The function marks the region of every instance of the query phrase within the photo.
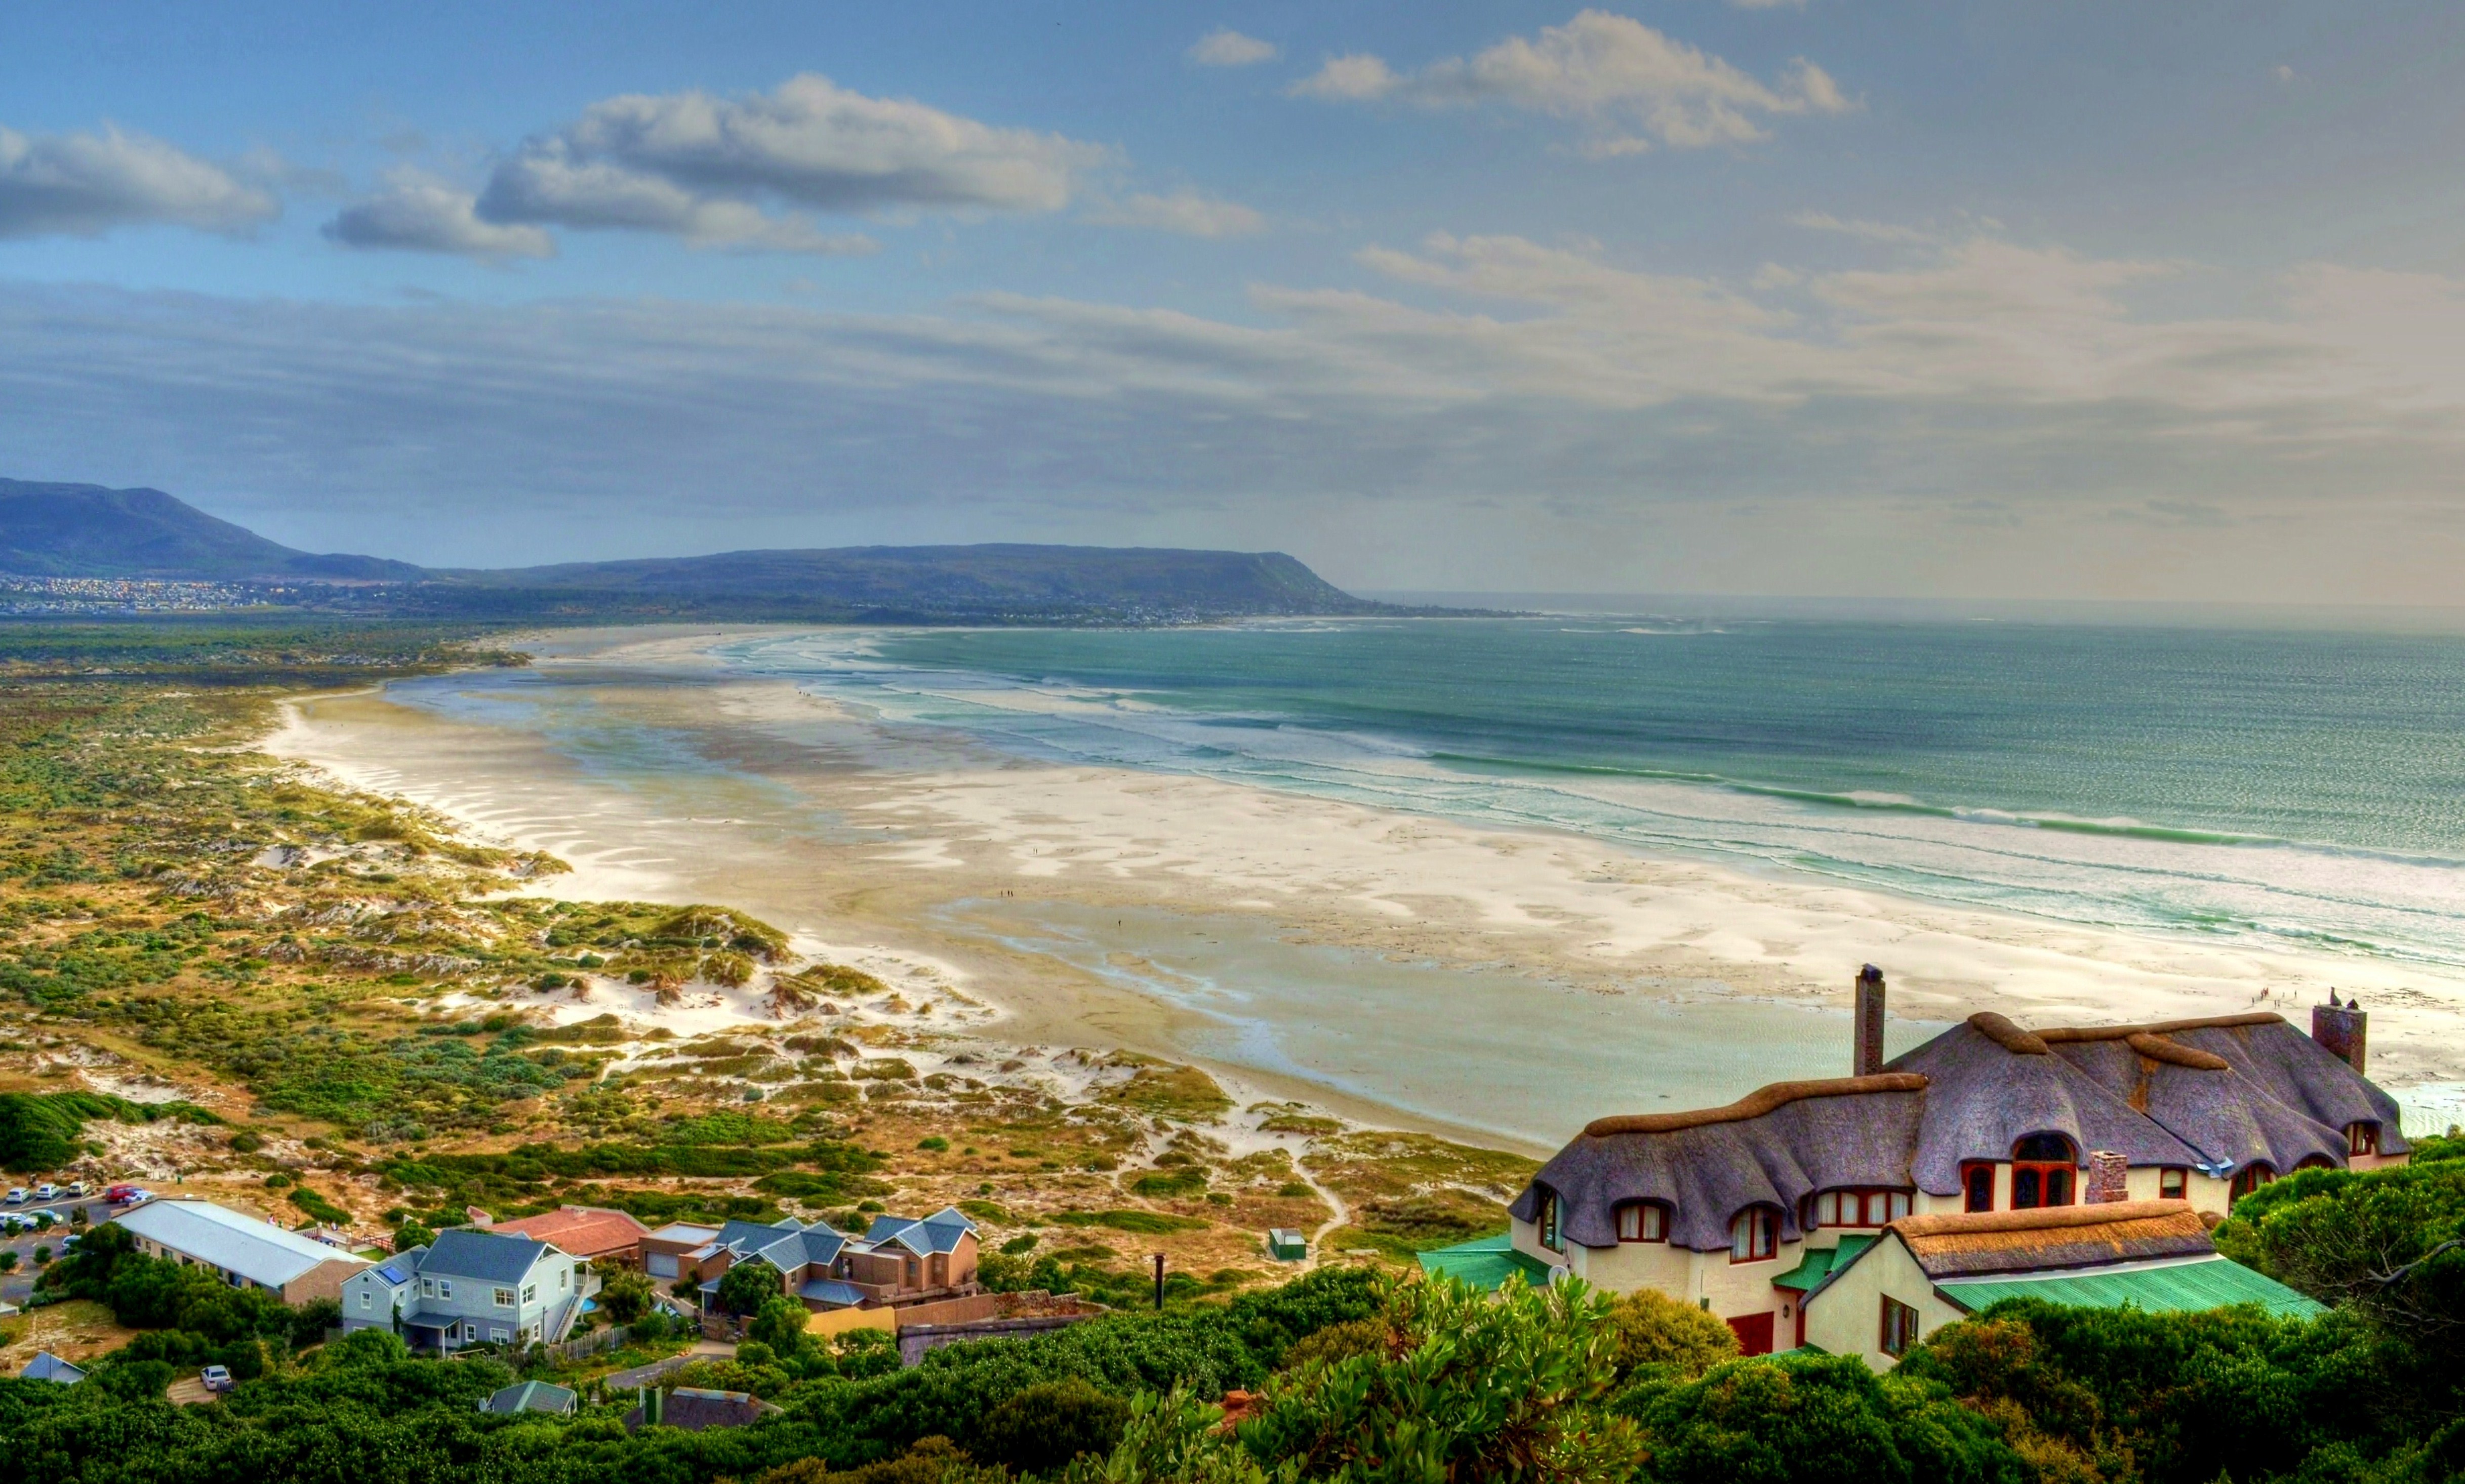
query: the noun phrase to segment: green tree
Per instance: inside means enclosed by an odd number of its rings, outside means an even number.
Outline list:
[[[779,1270],[763,1260],[756,1258],[732,1264],[721,1277],[716,1293],[718,1306],[729,1314],[743,1316],[756,1314],[769,1298],[781,1296],[783,1277]]]
[[[775,1292],[763,1300],[746,1328],[747,1340],[767,1345],[778,1357],[794,1358],[808,1343],[806,1327],[811,1316],[800,1300]]]
[[[648,1312],[655,1301],[655,1288],[647,1275],[633,1269],[620,1268],[608,1274],[596,1297],[600,1309],[613,1323],[630,1326]]]
[[[1006,1398],[983,1417],[970,1440],[969,1451],[981,1462],[1004,1465],[1022,1472],[1044,1473],[1070,1463],[1080,1455],[1108,1456],[1120,1443],[1131,1409],[1125,1399],[1101,1391],[1080,1377],[1032,1385]]]
[[[2220,1249],[2317,1299],[2354,1311],[2384,1331],[2416,1345],[2449,1346],[2465,1340],[2465,1159],[2367,1171],[2306,1170],[2246,1196],[2215,1234]]]
[[[1617,1365],[1622,1378],[1648,1367],[1691,1379],[1701,1375],[1713,1365],[1737,1356],[1739,1348],[1735,1334],[1728,1325],[1706,1311],[1646,1289],[1618,1299],[1610,1318],[1618,1338]]]

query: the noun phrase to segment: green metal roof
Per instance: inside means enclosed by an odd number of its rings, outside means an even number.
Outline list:
[[[1810,1292],[1820,1285],[1830,1274],[1847,1266],[1859,1254],[1878,1239],[1876,1235],[1844,1235],[1836,1248],[1810,1249],[1805,1251],[1797,1267],[1772,1279],[1772,1286],[1803,1292]]]
[[[2263,1274],[2222,1256],[2136,1269],[2035,1276],[2001,1276],[1947,1280],[1937,1285],[1937,1291],[1953,1304],[1972,1312],[2008,1297],[2032,1297],[2062,1306],[2095,1308],[2136,1307],[2150,1313],[2202,1311],[2240,1304],[2255,1304],[2278,1316],[2306,1318],[2324,1313],[2324,1307]]]
[[[1496,1291],[1511,1274],[1521,1274],[1526,1283],[1539,1288],[1548,1282],[1549,1266],[1513,1249],[1509,1232],[1415,1254],[1425,1273],[1450,1275],[1484,1291]]]

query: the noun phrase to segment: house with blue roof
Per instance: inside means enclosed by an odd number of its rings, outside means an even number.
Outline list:
[[[439,1233],[433,1245],[404,1251],[354,1276],[343,1286],[344,1331],[381,1327],[401,1335],[413,1348],[449,1352],[476,1344],[552,1343],[567,1339],[598,1281],[587,1263],[548,1243],[479,1229],[455,1229]]]
[[[862,1235],[849,1236],[818,1222],[807,1226],[791,1218],[770,1225],[729,1221],[705,1242],[676,1256],[678,1276],[696,1279],[705,1308],[714,1299],[721,1277],[738,1262],[760,1260],[781,1273],[782,1293],[800,1298],[812,1311],[914,1303],[979,1293],[977,1228],[953,1207],[922,1218],[879,1214]]]

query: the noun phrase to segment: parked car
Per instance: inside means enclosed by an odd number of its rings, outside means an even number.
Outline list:
[[[0,1212],[0,1233],[14,1234],[27,1229],[31,1229],[33,1225],[30,1219],[13,1212]]]
[[[70,1184],[63,1188],[62,1195],[71,1198],[83,1198],[89,1194],[89,1187],[86,1182],[78,1181]]]
[[[57,1199],[61,1193],[58,1186],[53,1184],[45,1183],[35,1187],[34,1196],[37,1201],[48,1202]]]
[[[121,1184],[111,1185],[105,1190],[104,1197],[109,1204],[119,1205],[131,1203],[137,1199],[138,1187],[132,1185]]]
[[[234,1383],[226,1366],[218,1364],[205,1366],[201,1373],[202,1382],[208,1390],[213,1392],[229,1391]]]
[[[24,1187],[12,1187],[7,1192],[6,1201],[8,1205],[23,1205],[28,1199],[29,1193]]]

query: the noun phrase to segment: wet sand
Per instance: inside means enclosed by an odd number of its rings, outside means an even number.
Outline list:
[[[1245,1084],[1374,1121],[1545,1150],[1592,1116],[1724,1101],[1766,1081],[1847,1071],[1847,985],[1863,961],[1888,968],[1899,1046],[1975,1009],[1996,1008],[2027,1024],[2161,1019],[2275,1008],[2299,1024],[2332,983],[2372,1008],[2373,1074],[2409,1103],[2409,1127],[2465,1118],[2465,985],[2392,963],[2105,932],[1637,853],[1573,835],[1499,831],[1195,777],[1020,762],[944,732],[891,727],[778,682],[731,676],[698,653],[719,635],[703,628],[546,635],[531,672],[439,678],[296,702],[268,748],[359,787],[411,798],[489,839],[555,853],[576,868],[538,888],[564,897],[726,902],[856,959],[930,965],[1003,1013],[985,1033],[1025,1044],[1128,1048],[1216,1066]]]

